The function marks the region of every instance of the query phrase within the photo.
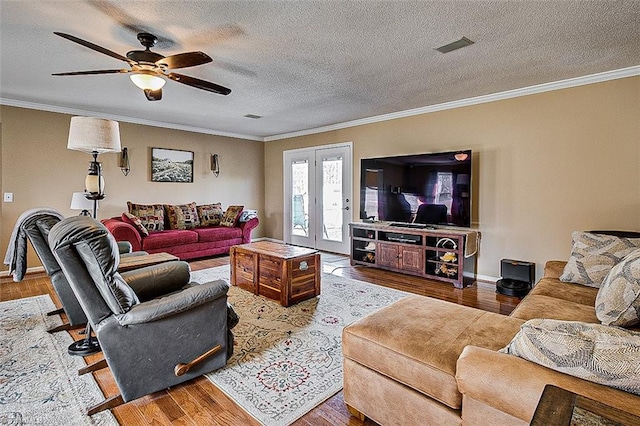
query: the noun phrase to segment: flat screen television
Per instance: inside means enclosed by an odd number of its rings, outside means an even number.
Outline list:
[[[360,218],[364,220],[389,221],[401,224],[447,225],[465,227],[470,227],[471,223],[472,157],[471,150],[458,151],[377,158],[361,159]]]

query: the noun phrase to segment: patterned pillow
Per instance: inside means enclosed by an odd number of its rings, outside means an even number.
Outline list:
[[[508,345],[499,351],[514,355],[557,371],[597,383],[640,395],[640,371],[637,367],[640,356],[640,333],[619,328],[587,323],[546,319],[533,319],[524,323],[520,330]]]
[[[183,205],[164,205],[168,220],[169,229],[192,229],[200,226],[200,220],[199,220],[195,202]]]
[[[636,249],[640,247],[640,238],[625,238],[616,236],[576,231],[572,234],[573,244],[571,255],[560,278],[561,281],[581,284],[592,287],[600,287],[604,279],[611,269],[615,265],[624,257]]]
[[[137,217],[148,231],[160,231],[164,230],[164,209],[162,204],[145,205],[143,204],[135,204],[128,201],[127,204],[129,213]]]
[[[209,204],[205,205],[197,206],[197,210],[200,221],[200,226],[212,226],[219,225],[224,213],[221,206],[221,203],[217,203],[213,204]]]
[[[240,222],[247,222],[252,219],[257,217],[257,210],[243,210],[238,220]]]
[[[124,212],[121,217],[124,223],[128,223],[136,228],[140,235],[145,236],[149,235],[148,229],[144,226],[139,218],[127,212]]]
[[[235,227],[244,207],[242,206],[229,206],[225,212],[221,220],[220,225],[227,227]]]
[[[596,315],[603,325],[619,326],[623,327],[632,326],[640,322],[640,250],[636,250],[625,257],[622,261],[613,267],[605,279],[597,295],[595,303]]]

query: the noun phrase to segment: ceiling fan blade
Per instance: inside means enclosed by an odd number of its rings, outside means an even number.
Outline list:
[[[69,72],[57,73],[53,73],[52,76],[59,76],[80,75],[92,75],[105,74],[128,73],[133,70],[121,69],[112,69],[110,70],[101,70],[83,71]]]
[[[84,46],[98,52],[126,62],[131,64],[133,61],[117,53],[102,47],[69,34],[58,32],[54,32],[54,34]]]
[[[199,51],[193,52],[187,52],[169,56],[162,59],[156,62],[157,65],[166,65],[167,68],[172,69],[185,68],[200,65],[207,63],[212,62],[212,58],[206,54]]]
[[[210,82],[180,74],[176,73],[169,73],[165,75],[170,79],[174,81],[194,87],[200,89],[219,94],[223,95],[227,95],[231,93],[231,89]]]
[[[143,91],[148,101],[158,101],[162,99],[162,89],[159,89],[154,91],[149,89],[147,89],[143,90]]]

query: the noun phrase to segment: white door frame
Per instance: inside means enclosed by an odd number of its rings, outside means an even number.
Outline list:
[[[283,184],[284,204],[283,208],[284,214],[284,242],[292,244],[345,254],[349,254],[349,230],[348,225],[352,220],[353,204],[353,143],[348,141],[340,143],[283,151]],[[338,148],[346,149],[343,165],[343,180],[342,184],[343,198],[343,220],[342,243],[323,239],[322,226],[317,220],[322,216],[322,193],[316,194],[321,188],[322,170],[316,160],[317,156],[329,150]],[[309,189],[312,194],[309,201],[308,222],[308,237],[297,235],[292,235],[292,213],[291,209],[292,189],[289,165],[295,160],[307,160],[309,165]]]

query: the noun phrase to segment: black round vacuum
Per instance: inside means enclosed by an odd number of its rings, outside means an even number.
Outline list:
[[[518,297],[522,297],[526,296],[531,289],[530,283],[523,281],[516,280],[503,278],[496,282],[496,291],[501,294],[509,296]]]

